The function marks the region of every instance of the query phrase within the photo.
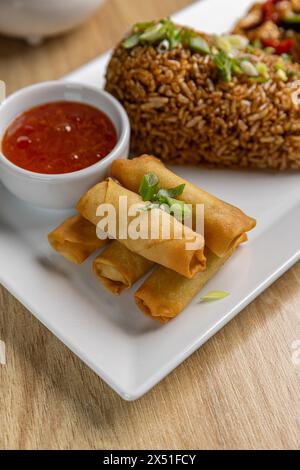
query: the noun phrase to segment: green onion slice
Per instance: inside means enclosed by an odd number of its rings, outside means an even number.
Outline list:
[[[183,192],[185,188],[185,184],[182,184],[173,188],[165,189],[160,189],[157,194],[157,198],[161,197],[165,198],[169,197],[171,198],[175,198],[181,195],[182,195]]]
[[[222,80],[226,82],[230,82],[232,78],[232,60],[227,55],[224,51],[221,50],[213,57],[214,63],[218,70],[218,72]]]
[[[284,19],[284,23],[300,23],[300,14],[295,14],[293,15],[288,17]]]
[[[210,53],[210,49],[208,43],[203,39],[199,37],[191,37],[189,40],[189,47],[193,50],[204,54],[208,54]]]
[[[166,201],[167,203],[170,208],[170,212],[175,218],[181,222],[185,220],[186,220],[190,219],[192,214],[190,209],[188,205],[184,202],[167,196]]]
[[[159,181],[157,175],[153,173],[147,173],[149,174],[145,174],[141,182],[140,188],[139,189],[139,193],[144,201],[149,201],[153,200],[154,197],[157,192],[158,188],[158,185]]]
[[[152,43],[159,40],[164,38],[165,32],[165,28],[163,24],[159,23],[158,23],[154,25],[154,26],[147,29],[140,35],[140,40]]]
[[[140,34],[134,34],[128,37],[128,38],[124,40],[122,44],[125,49],[130,49],[138,45],[140,40]]]
[[[208,293],[204,296],[201,299],[202,302],[206,302],[220,300],[229,296],[230,294],[229,292],[216,290],[217,291],[212,291]]]
[[[143,32],[147,29],[153,27],[155,25],[155,21],[151,21],[147,22],[144,22],[136,23],[134,27],[134,29],[138,30],[139,32]]]

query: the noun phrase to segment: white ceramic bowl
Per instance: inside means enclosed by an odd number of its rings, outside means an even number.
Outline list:
[[[96,8],[105,0],[0,0],[0,33],[12,36],[30,39],[38,38],[60,34],[77,26],[96,10]]]
[[[25,201],[41,207],[52,209],[61,209],[74,208],[77,201],[88,189],[101,180],[108,174],[112,161],[118,158],[127,158],[129,153],[130,133],[130,126],[128,116],[121,104],[110,94],[95,87],[69,82],[52,81],[30,86],[19,91],[8,97],[0,106],[0,140],[11,122],[24,111],[40,104],[56,101],[75,101],[89,104],[103,111],[111,120],[115,126],[118,137],[117,143],[113,150],[100,162],[80,171],[58,175],[46,175],[25,170],[13,164],[0,152],[0,177],[3,184],[15,195]]]

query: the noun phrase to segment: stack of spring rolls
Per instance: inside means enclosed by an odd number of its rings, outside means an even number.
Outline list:
[[[178,315],[230,257],[239,245],[247,240],[247,232],[256,226],[256,222],[237,208],[224,202],[181,178],[165,167],[161,161],[151,156],[146,155],[130,160],[117,160],[112,163],[111,177],[90,189],[77,204],[78,215],[67,220],[49,235],[49,242],[54,249],[70,261],[78,264],[82,263],[97,249],[104,247],[103,251],[93,262],[93,270],[100,282],[112,293],[119,294],[130,288],[147,273],[151,272],[144,282],[135,293],[136,304],[147,315],[163,323],[167,322]],[[185,183],[184,192],[178,199],[192,205],[193,219],[193,228],[186,227],[169,214],[156,208],[142,211],[142,216],[148,219],[150,235],[151,223],[150,211],[158,211],[157,230],[158,235],[155,240],[150,238],[134,240],[127,237],[118,238],[118,230],[113,234],[116,240],[98,239],[96,232],[96,227],[102,217],[97,210],[101,204],[112,204],[116,210],[118,223],[123,220],[119,210],[119,201],[121,196],[127,196],[128,206],[135,203],[143,209],[146,204],[138,194],[141,181],[148,172],[156,174],[159,181],[159,188],[169,189]],[[196,204],[204,204],[204,237],[195,231]],[[165,223],[171,225],[171,237],[167,240],[162,236]],[[123,221],[127,230],[132,219],[128,212]],[[186,241],[193,242],[195,249],[186,251]],[[180,232],[182,237],[175,237]]]

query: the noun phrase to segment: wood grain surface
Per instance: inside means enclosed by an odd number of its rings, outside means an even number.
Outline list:
[[[7,365],[0,365],[0,449],[160,449],[193,449],[273,448],[300,449],[300,353],[292,350],[300,336],[300,263],[286,274],[197,352],[142,399],[132,403],[124,402],[4,289],[0,287],[0,338],[6,343]],[[133,22],[166,15],[188,4],[188,0],[108,0],[92,19],[70,34],[48,41],[34,49],[19,41],[0,37],[0,78],[7,83],[8,92],[41,80],[58,78],[114,45]]]

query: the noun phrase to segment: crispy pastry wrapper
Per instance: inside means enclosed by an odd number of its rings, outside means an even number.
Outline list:
[[[181,313],[184,309],[201,290],[205,285],[221,268],[234,252],[237,246],[247,240],[247,235],[243,234],[235,243],[231,250],[222,258],[217,256],[207,249],[205,253],[207,258],[207,267],[205,271],[197,274],[193,279],[187,279],[171,270],[161,267],[155,270],[145,281],[135,294],[135,299],[136,303],[142,312],[154,319],[162,323],[166,323]]]
[[[206,260],[204,254],[204,239],[201,235],[194,232],[188,227],[183,226],[181,223],[167,213],[158,209],[144,210],[147,204],[143,202],[139,195],[124,188],[110,178],[100,183],[89,190],[80,200],[77,205],[77,209],[82,216],[96,225],[103,218],[97,215],[97,210],[101,204],[110,204],[115,208],[116,216],[116,233],[109,233],[109,235],[114,236],[129,250],[151,261],[175,271],[188,278],[192,278],[196,273],[205,269],[206,265]],[[135,205],[140,209],[140,219],[139,225],[142,226],[144,221],[148,223],[148,233],[145,238],[132,239],[129,233],[131,223],[136,219],[136,214],[131,216],[129,209],[126,213],[119,210],[120,198],[123,195],[126,199],[128,209]],[[151,220],[154,212],[155,217],[156,239],[151,238],[152,224]],[[125,239],[119,238],[119,230],[121,223],[126,230]],[[166,239],[164,235],[166,226],[170,228],[170,239]],[[187,245],[193,243],[196,249],[186,249]],[[107,230],[111,230],[108,225]]]
[[[113,293],[118,295],[122,293],[123,291],[132,287],[134,283],[144,276],[154,265],[154,263],[135,253],[129,250],[123,245],[117,241],[113,241],[93,262],[93,269],[96,276],[106,289]]]
[[[48,235],[49,242],[53,249],[68,260],[76,264],[82,264],[93,252],[102,247],[107,243],[106,240],[100,240],[97,236],[95,226],[78,214],[66,220],[58,227]]]
[[[185,188],[183,194],[177,198],[193,206],[193,228],[195,229],[195,211],[196,204],[204,204],[204,236],[206,246],[215,254],[220,257],[225,256],[231,249],[242,234],[247,232],[255,227],[256,222],[253,218],[249,217],[239,209],[219,199],[180,177],[165,167],[161,161],[153,156],[144,155],[130,160],[115,160],[112,165],[111,173],[113,177],[119,180],[122,185],[132,191],[138,192],[141,181],[143,177],[146,173],[154,173],[158,176],[160,187],[166,189],[177,186],[181,184],[185,184]]]

